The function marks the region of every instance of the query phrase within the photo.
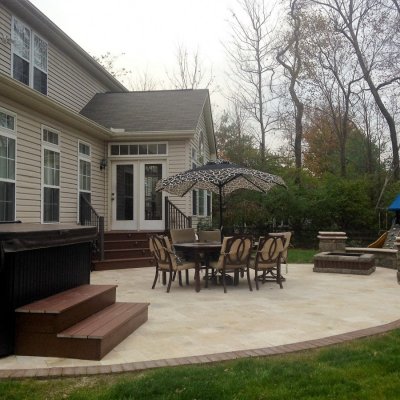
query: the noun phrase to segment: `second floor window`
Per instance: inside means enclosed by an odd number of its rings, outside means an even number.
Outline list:
[[[16,18],[13,18],[12,35],[13,42],[12,51],[12,72],[13,78],[27,85],[44,94],[47,94],[47,81],[48,59],[48,44],[28,27]]]
[[[55,222],[59,222],[60,206],[60,162],[59,139],[59,133],[43,127],[42,129],[43,159],[43,223]]]
[[[3,109],[0,109],[0,222],[13,221],[15,220],[15,195],[16,165],[16,116]]]

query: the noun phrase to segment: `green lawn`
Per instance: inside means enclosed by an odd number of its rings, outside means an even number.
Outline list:
[[[138,399],[208,399],[212,400],[253,399],[351,399],[374,400],[389,399],[398,400],[400,396],[400,331],[396,330],[387,334],[326,348],[289,355],[265,358],[244,359],[228,362],[198,366],[188,366],[165,368],[130,374],[44,380],[14,380],[0,381],[0,399],[5,400],[31,400],[72,399],[77,400]]]
[[[305,249],[289,248],[288,255],[288,263],[312,263],[313,261],[313,257],[317,252],[318,254],[318,250],[312,249]]]

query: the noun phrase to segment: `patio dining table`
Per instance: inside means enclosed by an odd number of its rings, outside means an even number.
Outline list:
[[[217,250],[221,250],[222,244],[219,242],[195,242],[191,243],[180,243],[174,244],[175,250],[184,250],[193,252],[195,261],[195,288],[196,292],[199,292],[201,288],[200,275],[201,259],[200,255],[205,255],[206,258]]]

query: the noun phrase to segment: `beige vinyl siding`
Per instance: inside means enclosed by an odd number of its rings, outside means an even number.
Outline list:
[[[77,223],[78,216],[78,139],[82,140],[91,145],[92,182],[91,187],[93,206],[100,215],[105,215],[104,199],[105,187],[105,173],[99,169],[100,160],[104,157],[104,144],[103,140],[95,138],[45,117],[9,102],[0,96],[0,106],[17,114],[17,151],[16,174],[16,218],[24,222],[40,223],[42,212],[42,146],[41,133],[42,125],[59,131],[60,169],[60,223]]]
[[[49,41],[48,64],[48,96],[74,111],[79,112],[96,93],[106,92],[108,90],[105,86],[101,84],[72,60],[57,49]]]
[[[11,70],[11,44],[2,42],[0,39],[0,73],[7,74],[5,75],[10,76]],[[0,38],[11,38],[11,15],[5,8],[0,5]]]
[[[190,155],[190,140],[184,141],[170,141],[168,144],[168,152],[167,175],[168,177],[184,171],[191,168]],[[169,198],[185,215],[190,216],[191,214],[191,191],[189,194],[183,197],[173,196],[175,195],[166,194]]]
[[[76,112],[80,111],[96,93],[108,91],[109,89],[94,78],[69,57],[62,52],[62,49],[56,48],[51,41],[51,37],[40,35],[48,44],[48,96]],[[0,42],[0,72],[10,76],[11,74],[11,45]],[[11,26],[12,14],[6,9],[0,5],[0,36],[11,37]],[[30,28],[30,22],[15,16]]]
[[[193,138],[190,142],[190,148],[194,147],[198,154],[199,150],[199,144],[200,132],[203,132],[204,148],[204,162],[210,161],[210,151],[207,132],[206,127],[205,117],[203,112],[200,117],[196,130],[196,133]],[[203,220],[209,218],[206,216],[199,216],[195,215],[197,216],[193,216],[193,227],[197,227],[199,220]],[[190,211],[190,215],[192,215],[192,196],[191,194],[189,199]]]
[[[200,133],[201,131],[203,132],[204,146],[205,162],[209,161],[210,159],[210,148],[208,140],[207,130],[204,113],[202,113],[197,126],[195,139],[194,139],[196,142],[196,146],[198,146]]]

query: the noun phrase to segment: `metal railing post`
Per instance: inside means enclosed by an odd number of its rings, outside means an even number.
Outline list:
[[[180,229],[192,227],[192,217],[187,216],[166,197],[165,200],[165,230],[168,231],[171,229]]]
[[[98,231],[99,235],[100,259],[102,261],[104,261],[104,218],[105,217],[101,216],[99,218],[99,229],[98,227],[99,233]]]

